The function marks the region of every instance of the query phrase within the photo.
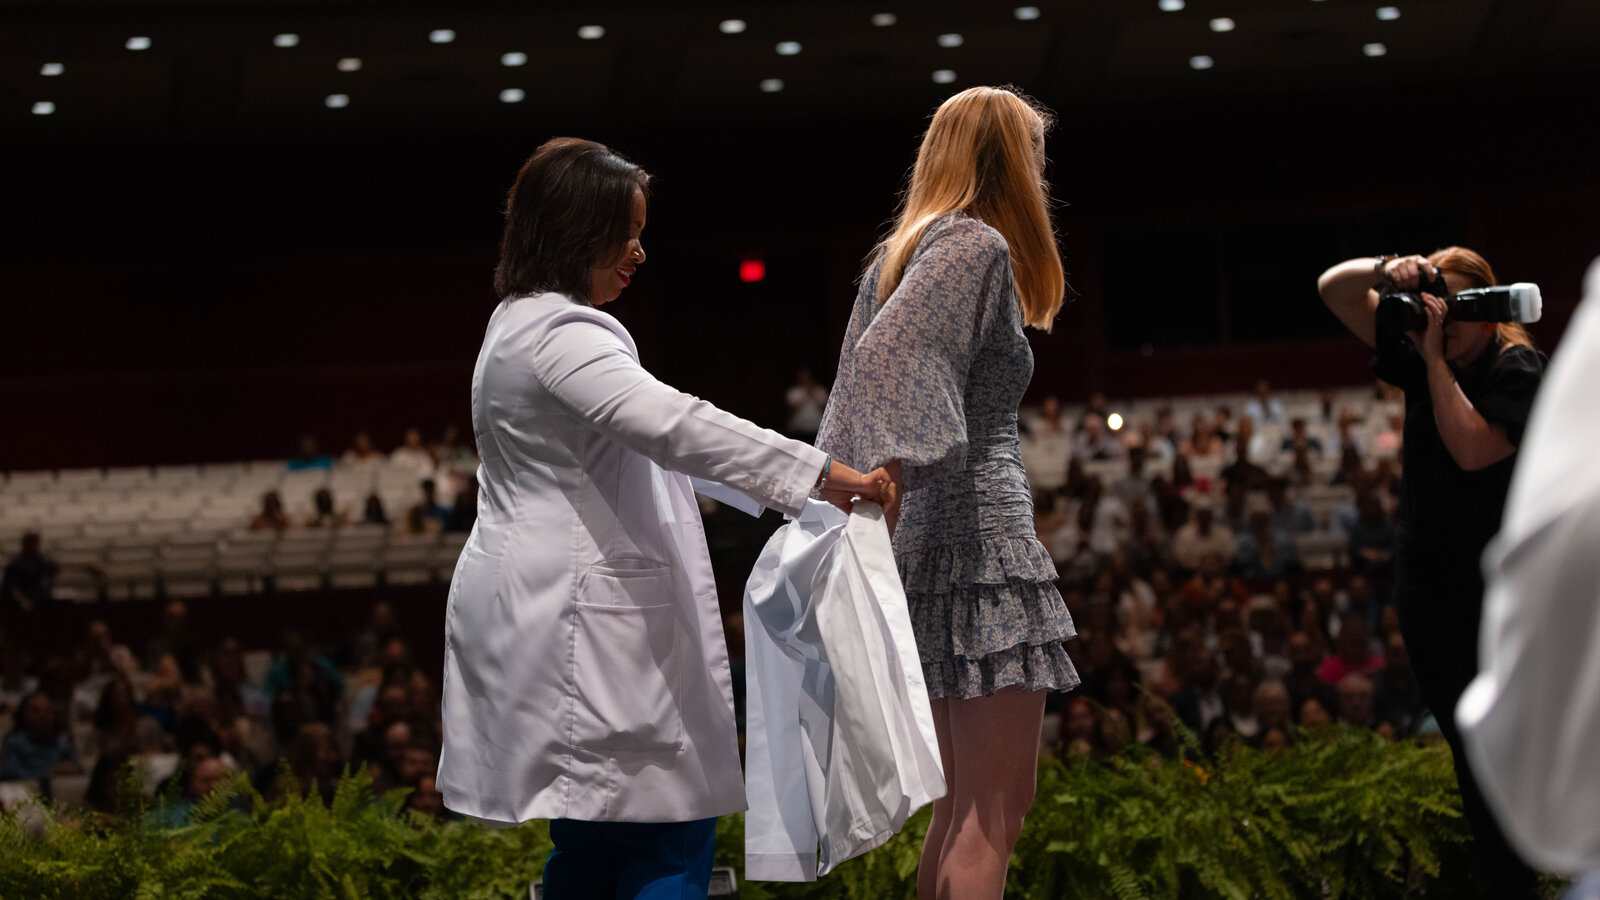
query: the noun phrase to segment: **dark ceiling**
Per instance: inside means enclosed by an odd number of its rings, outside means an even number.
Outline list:
[[[115,2],[111,0],[0,2],[0,140],[29,144],[127,139],[230,140],[303,135],[392,135],[521,130],[531,123],[638,129],[660,124],[808,121],[920,114],[954,89],[977,83],[1016,82],[1055,106],[1189,99],[1207,100],[1441,84],[1469,79],[1592,80],[1600,62],[1600,4],[1590,0],[1188,0],[1181,11],[1164,12],[1155,0],[1042,0],[1035,19],[1019,20],[1012,2],[777,2],[596,3],[556,6],[500,2]],[[718,22],[735,16],[747,23],[742,33],[723,34]],[[602,25],[605,36],[585,41],[577,32],[583,25]],[[784,57],[774,50],[780,41],[799,41],[800,53]],[[526,65],[501,65],[508,52],[526,53]],[[896,24],[875,27],[871,16],[892,11]],[[508,87],[524,91],[521,103],[500,102]],[[448,44],[429,41],[436,28],[455,32]],[[345,56],[362,60],[359,71],[338,71]],[[148,50],[126,49],[133,36],[149,37]],[[297,34],[293,47],[275,47],[275,35]],[[1190,67],[1197,54],[1215,60],[1209,70]],[[343,109],[325,105],[331,93],[350,98]],[[953,70],[954,82],[935,84],[933,72]],[[1399,18],[1381,20],[1376,10],[1392,4]],[[1218,16],[1236,23],[1230,31],[1213,31]],[[783,81],[780,92],[764,92],[763,79]],[[941,46],[944,34],[961,34],[960,46]],[[49,116],[33,113],[41,100],[55,105]],[[46,63],[60,63],[61,75],[40,74]],[[1363,52],[1372,42],[1385,45],[1382,57]]]

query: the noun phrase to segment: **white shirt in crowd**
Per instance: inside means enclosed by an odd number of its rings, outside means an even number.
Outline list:
[[[819,429],[829,394],[828,389],[819,384],[814,383],[809,386],[798,384],[791,386],[786,393],[786,403],[791,411],[787,426],[791,434],[814,434]]]

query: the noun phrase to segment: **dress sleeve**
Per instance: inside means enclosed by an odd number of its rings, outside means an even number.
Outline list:
[[[577,310],[561,316],[534,339],[531,350],[534,373],[540,384],[578,417],[605,436],[672,471],[727,485],[786,513],[797,515],[824,466],[826,455],[815,448],[760,427],[662,383],[647,372],[630,353],[621,336],[601,322]]]
[[[1501,353],[1490,370],[1482,392],[1472,400],[1474,407],[1489,424],[1501,426],[1513,447],[1520,444],[1543,373],[1543,361],[1536,351],[1518,346]]]
[[[967,440],[964,400],[970,362],[983,337],[987,307],[999,297],[1011,296],[1009,249],[998,233],[973,220],[957,220],[924,240],[889,299],[871,315],[869,292],[878,279],[867,278],[852,321],[840,378],[833,395],[834,412],[849,419],[848,427],[839,429],[840,446],[834,451],[858,469],[870,470],[896,459],[903,463],[908,488],[964,466]],[[870,314],[870,323],[861,328],[861,320]]]

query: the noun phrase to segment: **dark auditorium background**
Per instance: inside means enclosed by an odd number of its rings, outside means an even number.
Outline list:
[[[0,140],[4,185],[0,288],[6,310],[0,367],[1,470],[161,464],[288,456],[302,432],[337,454],[360,428],[392,447],[405,427],[468,426],[469,375],[488,313],[503,194],[520,163],[547,136],[572,133],[611,143],[657,175],[641,277],[614,308],[637,336],[647,365],[669,382],[770,425],[782,421],[782,392],[800,363],[830,377],[860,262],[890,214],[928,113],[950,92],[977,83],[1017,83],[1060,114],[1048,151],[1074,301],[1036,345],[1032,397],[1134,396],[1244,390],[1262,373],[1284,389],[1365,381],[1366,356],[1316,300],[1315,275],[1343,257],[1465,244],[1485,252],[1504,279],[1541,283],[1547,312],[1533,334],[1550,349],[1577,300],[1582,267],[1599,250],[1600,8],[1583,0],[1411,0],[1396,21],[1378,21],[1369,1],[1195,0],[1169,14],[1153,0],[1044,1],[1031,21],[996,3],[597,3],[556,8],[504,2],[51,2],[0,3]],[[738,264],[748,257],[766,262],[765,281],[741,283]],[[879,7],[897,12],[893,28],[869,23]],[[738,15],[745,32],[720,34],[717,22]],[[127,35],[150,36],[149,50],[125,50]],[[1219,34],[1206,21],[1225,14],[1238,26]],[[501,65],[507,51],[526,52],[526,66]],[[597,41],[576,37],[591,22],[606,29]],[[780,40],[800,41],[799,55],[774,53]],[[44,61],[64,63],[62,76],[40,77]],[[297,47],[274,47],[280,32],[300,34]],[[457,33],[448,45],[427,40],[440,27]],[[362,58],[359,72],[337,71],[342,57]],[[520,103],[499,102],[506,87],[526,92]]]

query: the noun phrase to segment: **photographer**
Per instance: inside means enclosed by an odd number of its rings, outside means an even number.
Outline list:
[[[1484,587],[1479,562],[1486,544],[1499,529],[1516,453],[1545,364],[1523,328],[1515,323],[1458,321],[1450,314],[1455,293],[1498,283],[1488,263],[1474,251],[1452,246],[1427,256],[1353,259],[1332,267],[1318,279],[1319,293],[1329,308],[1356,336],[1375,350],[1373,365],[1377,377],[1404,390],[1406,399],[1403,438],[1404,479],[1396,541],[1396,597],[1403,634],[1423,695],[1452,748],[1466,816],[1471,824],[1492,896],[1503,898],[1536,897],[1536,875],[1511,849],[1490,814],[1464,755],[1453,715],[1458,699],[1477,672],[1478,635]],[[1381,287],[1419,299],[1427,326],[1403,331],[1392,323],[1404,318],[1379,313]],[[1383,303],[1402,304],[1404,299],[1387,298]]]

